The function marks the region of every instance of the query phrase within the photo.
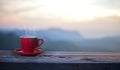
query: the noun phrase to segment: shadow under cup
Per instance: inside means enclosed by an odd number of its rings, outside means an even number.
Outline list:
[[[40,46],[44,43],[44,40],[36,37],[37,36],[22,36],[20,37],[20,41],[21,47],[23,52],[28,53],[33,53],[35,48],[39,47]],[[40,44],[39,42],[40,40]]]

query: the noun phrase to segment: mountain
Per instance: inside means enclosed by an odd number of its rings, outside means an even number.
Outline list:
[[[34,36],[34,35],[42,38],[47,39],[54,41],[71,41],[75,42],[83,39],[82,35],[75,31],[70,31],[61,29],[51,28],[53,29],[41,30],[34,30],[36,31],[32,30],[27,31],[25,30],[13,30],[9,31],[12,32],[20,36],[26,36],[26,35],[26,31],[28,34],[27,35],[30,36]]]
[[[81,45],[81,52],[82,50],[85,51],[102,51],[107,52],[105,51],[114,52],[119,52],[120,50],[120,36],[117,36],[113,37],[107,37],[95,39],[89,39],[83,40],[79,42],[79,45]]]
[[[0,50],[2,50],[7,49],[5,50],[9,49],[13,49],[17,47],[20,47],[19,41],[20,43],[19,39],[19,36],[12,32],[7,33],[7,32],[2,33],[4,32],[0,32]]]
[[[40,47],[44,49],[44,50],[55,51],[83,51],[81,52],[90,51],[97,51],[98,53],[98,51],[102,52],[100,51],[109,52],[120,52],[120,36],[107,37],[92,39],[86,39],[79,33],[75,31],[71,31],[60,29],[49,29],[45,30],[40,30],[32,31],[34,30],[29,31],[29,34],[27,35],[35,35],[39,37],[44,39],[45,41],[44,45]],[[1,30],[0,33],[0,49],[11,49],[11,50],[17,47],[21,47],[20,46],[19,36],[25,36],[25,30]]]

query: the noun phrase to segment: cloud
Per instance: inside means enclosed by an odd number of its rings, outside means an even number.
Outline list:
[[[36,0],[35,1],[33,0],[0,0],[0,24],[8,23],[6,24],[10,23],[8,24],[13,23],[11,24],[15,23],[18,24],[22,22],[23,22],[25,21],[21,18],[25,17],[26,14],[31,11],[35,10],[39,7],[42,6],[34,3]]]
[[[30,0],[1,0],[0,3],[0,13],[3,14],[9,14],[16,15],[17,14],[26,12],[31,11],[35,9],[36,9],[42,5],[36,5],[33,1],[33,0],[28,1]],[[36,8],[36,6],[37,6],[37,7]]]
[[[116,29],[116,26],[118,29],[119,25],[118,27],[120,20],[120,17],[118,15],[110,16],[108,16],[112,14],[106,15],[109,17],[107,17],[103,15],[101,15],[105,17],[98,18],[94,17],[93,20],[91,20],[77,21],[70,18],[71,19],[67,18],[69,19],[60,16],[56,16],[56,13],[54,13],[53,12],[57,12],[59,9],[56,11],[55,10],[51,11],[51,9],[47,8],[48,10],[47,9],[48,14],[47,12],[46,14],[46,8],[41,8],[39,8],[43,5],[40,3],[39,4],[40,0],[0,0],[0,25],[4,26],[9,24],[10,25],[11,23],[11,26],[16,25],[16,27],[20,25],[22,26],[23,24],[27,23],[31,25],[37,24],[40,28],[57,27],[69,29],[74,29],[78,30],[76,29],[83,30],[89,30],[93,31],[99,29],[101,30],[102,28],[105,29],[105,28],[106,27],[102,26],[106,24],[106,26],[110,24],[111,29]],[[112,7],[116,8],[120,6],[120,1],[118,0],[94,0],[96,1],[95,4],[98,5],[102,6],[106,8],[110,7],[111,9]],[[79,16],[85,16],[85,14],[88,14],[89,15],[90,11],[89,12],[89,13],[87,12],[89,11],[83,11],[83,14],[80,13],[82,11],[78,12],[79,14],[75,14],[73,13],[74,11],[72,12],[67,12],[67,14],[71,14],[76,17],[79,18]],[[112,10],[107,10],[108,11],[104,13],[106,14],[108,13]],[[49,11],[50,12],[52,12],[52,13],[52,14],[50,13],[49,15]],[[104,11],[105,10],[100,9],[100,10]],[[97,11],[94,13],[93,13],[94,15]],[[44,2],[47,4],[49,3]],[[100,16],[95,15],[98,17]],[[43,10],[42,12],[40,11]],[[38,8],[40,9],[37,9]],[[70,9],[71,11],[71,8]],[[60,12],[61,14],[61,11]],[[87,13],[84,13],[85,12]],[[116,15],[116,12],[115,13]],[[69,15],[68,16],[69,18]]]
[[[120,9],[120,0],[95,0],[95,3],[93,4],[101,6],[105,8],[114,9]]]

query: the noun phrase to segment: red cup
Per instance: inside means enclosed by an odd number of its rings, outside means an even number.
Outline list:
[[[40,39],[35,36],[21,36],[20,38],[20,42],[22,50],[24,53],[33,53],[35,48],[39,47],[40,46],[44,43],[44,40],[42,39]],[[38,42],[41,41],[40,43]]]

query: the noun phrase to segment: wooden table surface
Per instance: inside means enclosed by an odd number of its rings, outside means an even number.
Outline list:
[[[13,53],[12,50],[0,50],[0,62],[8,62],[23,63],[120,63],[120,52],[75,52],[59,51],[43,51],[45,52],[36,56],[21,56]]]

